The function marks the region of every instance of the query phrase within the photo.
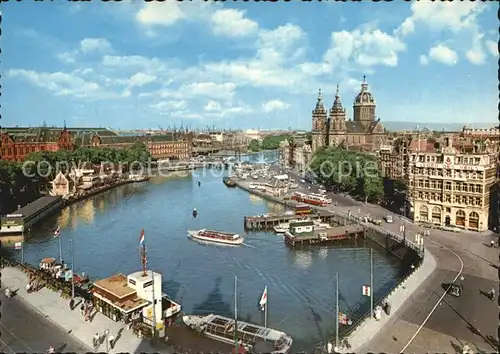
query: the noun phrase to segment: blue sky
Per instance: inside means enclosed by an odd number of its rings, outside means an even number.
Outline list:
[[[463,123],[483,122],[493,124],[498,122],[497,6],[479,2],[309,3],[216,3],[170,1],[156,4],[139,2],[107,3],[37,3],[27,2],[3,4],[2,38],[2,126],[39,125],[44,121],[49,125],[88,126],[104,126],[118,129],[184,126],[203,127],[214,125],[221,128],[288,128],[311,129],[311,115],[319,88],[323,89],[325,105],[331,106],[338,83],[343,102],[352,118],[352,101],[359,88],[364,74],[377,103],[377,115],[384,121]]]

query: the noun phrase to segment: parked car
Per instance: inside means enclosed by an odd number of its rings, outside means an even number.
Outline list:
[[[385,217],[385,221],[388,223],[393,223],[393,220],[392,215],[388,215]]]

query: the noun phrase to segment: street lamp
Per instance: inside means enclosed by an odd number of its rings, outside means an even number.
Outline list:
[[[74,302],[75,295],[75,291],[74,274],[74,251],[73,238],[71,238],[70,241],[70,247],[72,259],[71,273],[72,279],[71,277],[72,293],[71,298]]]

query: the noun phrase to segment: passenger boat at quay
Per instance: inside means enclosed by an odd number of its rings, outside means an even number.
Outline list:
[[[322,206],[322,207],[326,206],[332,202],[332,200],[326,197],[319,195],[310,195],[303,193],[299,192],[295,192],[291,195],[290,199],[295,200],[298,202],[305,203],[317,206]]]
[[[232,319],[218,315],[211,314],[204,316],[187,315],[183,316],[183,322],[190,328],[195,331],[199,332],[212,339],[230,344],[235,344],[235,321],[237,324],[236,337],[247,351],[258,350],[259,345],[266,344],[271,346],[270,350],[266,350],[267,353],[278,354],[290,354],[293,341],[291,337],[283,332],[277,330]]]
[[[244,242],[244,238],[237,234],[217,231],[211,230],[203,229],[198,231],[189,230],[188,233],[189,236],[194,239],[199,240],[216,243],[226,244],[233,245],[240,245]]]

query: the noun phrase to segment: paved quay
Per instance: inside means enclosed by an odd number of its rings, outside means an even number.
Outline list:
[[[97,312],[91,322],[85,322],[79,311],[79,305],[75,306],[75,310],[71,311],[69,308],[69,300],[62,299],[58,294],[50,290],[43,288],[36,293],[28,294],[25,289],[28,279],[27,275],[19,269],[11,267],[2,268],[2,291],[7,287],[14,289],[19,289],[16,296],[25,302],[47,320],[61,327],[66,333],[71,334],[89,348],[92,348],[93,337],[96,333],[103,334],[106,329],[116,338],[116,343],[113,349],[109,350],[108,353],[137,352],[158,352],[158,348],[153,348],[150,344],[148,340],[139,339],[131,330],[129,331],[124,323],[117,323]],[[47,351],[48,348],[33,348],[33,352]],[[102,343],[98,351],[106,351],[106,344]],[[166,348],[162,348],[161,353],[173,353]],[[78,298],[76,303],[79,304]],[[22,351],[26,351],[25,347]],[[10,349],[16,351],[16,349]]]
[[[3,290],[0,296],[1,306],[0,333],[1,331],[0,344],[0,352],[8,354],[12,354],[24,352],[41,353],[46,351],[52,346],[58,352],[72,352],[83,353],[93,350],[79,340],[52,322],[47,319],[30,306],[23,300],[16,296],[10,299],[6,299]],[[27,330],[27,324],[29,324],[29,330]]]

